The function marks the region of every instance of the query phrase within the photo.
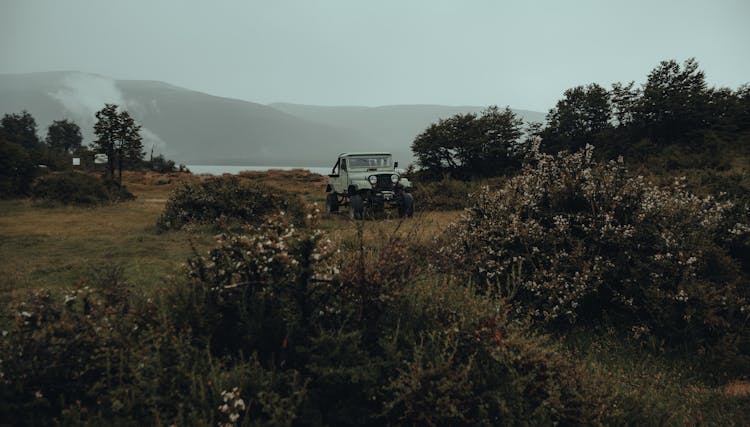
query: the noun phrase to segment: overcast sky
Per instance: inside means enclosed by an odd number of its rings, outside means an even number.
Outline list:
[[[514,108],[547,111],[568,87],[595,82],[605,85],[618,81],[643,82],[648,72],[664,59],[697,58],[711,85],[735,87],[750,81],[750,0],[661,0],[503,1],[269,0],[261,1],[67,0],[0,0],[0,74],[74,69],[124,79],[158,80],[216,95],[267,103],[276,101],[327,105],[445,104],[452,105],[509,105]]]

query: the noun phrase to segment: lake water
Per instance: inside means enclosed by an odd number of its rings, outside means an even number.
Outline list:
[[[225,165],[186,165],[189,170],[194,174],[198,174],[221,175],[226,173],[231,174],[238,174],[243,171],[257,171],[280,170],[305,169],[317,174],[326,175],[332,171],[330,167],[293,166],[247,166]]]

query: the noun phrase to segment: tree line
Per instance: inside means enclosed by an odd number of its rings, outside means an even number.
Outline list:
[[[433,124],[415,138],[411,146],[423,177],[438,179],[447,176],[464,179],[512,174],[517,171],[534,138],[541,138],[541,150],[552,154],[563,150],[574,151],[590,143],[597,148],[597,155],[607,159],[622,155],[632,162],[638,163],[676,153],[692,153],[683,163],[706,162],[711,156],[708,150],[746,150],[750,132],[750,85],[745,84],[736,89],[709,87],[697,61],[693,57],[680,64],[674,60],[664,60],[651,71],[642,85],[636,86],[635,82],[615,83],[608,89],[596,83],[578,86],[567,90],[546,116],[546,123],[525,123],[509,108],[501,110],[493,105],[481,114],[458,114]],[[668,158],[661,167],[677,160]]]
[[[123,169],[135,169],[144,168],[155,169],[163,172],[176,170],[174,162],[165,159],[162,155],[152,156],[148,162],[144,161],[145,155],[141,133],[141,128],[127,111],[114,104],[106,104],[96,115],[97,121],[93,128],[96,138],[89,146],[84,145],[80,127],[74,122],[68,119],[56,120],[49,125],[46,136],[42,139],[37,132],[38,127],[35,118],[28,112],[5,114],[0,121],[0,198],[28,194],[32,181],[46,171],[59,171],[72,169],[72,158],[80,158],[80,170],[97,170],[94,159],[97,154],[106,156],[106,164],[104,168],[104,181],[121,185]]]

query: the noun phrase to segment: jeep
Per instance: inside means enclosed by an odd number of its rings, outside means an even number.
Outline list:
[[[348,206],[351,218],[356,220],[364,219],[366,213],[370,214],[382,211],[387,208],[397,208],[400,217],[411,217],[414,212],[414,203],[413,196],[409,193],[412,184],[397,171],[398,162],[393,163],[391,153],[379,152],[368,152],[366,153],[344,153],[340,154],[328,177],[326,205],[326,212],[331,213],[338,212],[340,206]]]

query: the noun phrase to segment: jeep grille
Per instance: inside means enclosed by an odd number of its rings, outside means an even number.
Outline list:
[[[393,184],[391,180],[391,174],[376,174],[377,180],[375,187],[376,190],[393,190]]]

